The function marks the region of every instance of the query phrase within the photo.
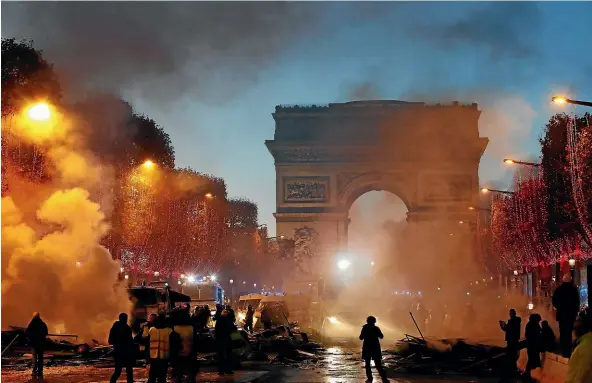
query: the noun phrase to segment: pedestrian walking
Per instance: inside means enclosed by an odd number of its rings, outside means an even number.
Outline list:
[[[363,341],[362,352],[362,357],[365,362],[365,369],[367,378],[366,382],[372,382],[373,380],[371,368],[371,361],[374,361],[375,366],[383,382],[389,382],[381,362],[382,357],[381,352],[380,339],[383,339],[384,337],[380,329],[376,324],[376,318],[370,315],[367,319],[367,323],[363,326],[360,334],[359,339]]]
[[[227,310],[223,310],[216,321],[215,328],[215,338],[217,351],[219,375],[229,374],[233,374],[232,367],[232,343],[231,334],[234,330],[234,324],[231,319]]]
[[[161,314],[157,318],[155,325],[148,331],[150,363],[148,383],[166,383],[166,380],[170,355],[172,329],[166,326],[166,320],[165,316]]]
[[[35,312],[25,332],[25,334],[28,338],[32,353],[32,377],[36,378],[43,379],[44,348],[45,349],[48,333],[48,328],[41,318],[39,313]]]
[[[566,273],[563,277],[563,282],[555,291],[552,298],[552,303],[556,310],[556,319],[559,324],[560,342],[561,352],[564,357],[568,357],[571,355],[572,347],[572,331],[576,317],[580,308],[580,301],[579,292],[576,286],[574,285],[570,274]]]
[[[110,331],[108,341],[110,345],[113,345],[113,349],[115,364],[115,369],[113,375],[111,376],[110,383],[116,383],[121,375],[123,369],[125,368],[127,381],[129,383],[133,383],[133,367],[135,363],[135,358],[133,338],[131,327],[128,324],[128,315],[122,312],[119,316],[119,320],[114,323]]]
[[[574,326],[574,333],[576,340],[576,346],[570,359],[568,365],[568,369],[566,383],[587,383],[592,382],[592,312],[589,307],[580,312]]]
[[[244,327],[245,331],[247,331],[252,334],[254,332],[253,331],[254,311],[252,305],[248,305],[247,311],[245,317],[245,323]]]
[[[178,317],[174,327],[174,331],[178,336],[179,343],[177,348],[176,369],[176,373],[175,377],[177,383],[183,382],[183,378],[187,376],[189,383],[194,383],[198,372],[197,357],[198,334],[192,322],[188,311],[182,311]]]

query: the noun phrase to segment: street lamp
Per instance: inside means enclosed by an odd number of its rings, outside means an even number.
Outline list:
[[[337,266],[339,270],[343,271],[347,269],[351,266],[351,262],[349,260],[345,259],[342,259],[337,262]]]
[[[211,275],[210,278],[212,281],[216,281],[216,275]]]
[[[576,100],[569,99],[565,97],[559,96],[554,96],[556,97],[552,97],[552,101],[556,104],[569,104],[585,106],[592,107],[592,102]]]
[[[211,199],[215,196],[213,194],[208,192],[208,193],[205,194],[205,197],[209,199]]]
[[[512,195],[516,193],[515,192],[509,191],[504,191],[495,189],[491,189],[487,188],[483,187],[485,188],[481,188],[481,192],[484,193],[490,193],[488,192],[497,193]]]
[[[48,104],[43,102],[35,104],[28,108],[27,113],[30,120],[37,121],[48,121],[51,117],[51,112],[50,108]]]
[[[155,165],[153,161],[148,159],[149,160],[144,161],[142,165],[144,168],[148,169],[152,169],[154,166]]]
[[[536,163],[523,161],[514,160],[514,159],[507,158],[503,160],[503,162],[510,165],[517,164],[528,166],[536,167],[540,167],[541,165],[540,163]]]
[[[492,211],[491,209],[474,207],[475,206],[470,206],[469,205],[468,210],[473,211],[486,211],[490,212]]]

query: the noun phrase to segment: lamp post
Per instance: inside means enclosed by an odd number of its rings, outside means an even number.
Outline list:
[[[231,304],[233,304],[234,296],[234,280],[232,279],[230,279],[229,282],[231,286]]]
[[[541,165],[540,163],[536,163],[523,161],[516,160],[508,158],[507,158],[503,160],[503,162],[509,165],[519,164],[520,165],[536,167],[540,167]]]
[[[482,193],[487,193],[491,192],[494,193],[498,193],[502,194],[511,195],[515,194],[515,192],[509,191],[505,191],[496,189],[492,189],[483,187],[481,190]]]
[[[568,104],[579,105],[583,106],[592,107],[592,102],[587,101],[575,100],[560,96],[554,96],[556,97],[552,97],[552,101],[556,104]]]
[[[487,208],[483,208],[471,206],[470,207],[469,205],[468,210],[473,211],[481,211],[492,212],[492,210]]]

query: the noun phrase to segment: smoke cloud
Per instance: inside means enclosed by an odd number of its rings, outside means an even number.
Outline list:
[[[129,300],[123,287],[115,284],[119,273],[119,262],[113,261],[108,251],[98,243],[107,232],[108,228],[98,204],[89,201],[89,192],[79,188],[56,191],[40,206],[35,217],[23,217],[11,197],[2,198],[2,243],[3,265],[2,300],[2,320],[5,325],[25,326],[34,311],[40,312],[54,332],[61,328],[66,332],[80,335],[85,340],[96,338],[105,341],[108,328],[118,313],[129,310]],[[44,229],[36,231],[24,221],[36,218]]]
[[[84,148],[84,140],[79,131],[79,123],[55,112],[49,122],[33,123],[18,115],[9,126],[2,125],[2,133],[9,151],[21,145],[34,144],[37,152],[47,157],[42,169],[31,170],[24,176],[16,170],[22,165],[20,157],[7,157],[8,194],[2,200],[2,321],[4,326],[27,326],[33,312],[39,312],[53,333],[68,333],[80,335],[79,340],[89,342],[92,338],[105,342],[110,326],[120,312],[130,312],[131,306],[125,287],[118,284],[119,264],[99,242],[110,229],[99,203],[100,191],[108,187],[104,178],[105,173],[93,157]],[[49,174],[49,182],[35,182],[30,179],[43,171]]]
[[[114,2],[28,3],[2,4],[3,15],[11,15],[3,21],[2,34],[31,37],[43,49],[45,58],[54,63],[62,78],[71,90],[98,89],[109,91],[126,91],[152,101],[167,102],[189,93],[194,96],[209,85],[207,95],[202,101],[219,101],[231,96],[256,80],[259,72],[274,62],[279,52],[283,52],[295,39],[310,35],[314,29],[319,7],[301,3],[267,2],[263,3],[233,2],[218,3],[214,2]],[[232,88],[221,87],[230,83]]]

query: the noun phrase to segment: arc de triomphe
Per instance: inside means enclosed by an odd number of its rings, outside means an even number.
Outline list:
[[[468,206],[477,203],[479,190],[478,169],[480,160],[489,140],[479,136],[478,123],[480,113],[477,104],[428,105],[418,102],[384,101],[355,101],[321,106],[277,106],[273,115],[275,122],[275,139],[264,142],[275,160],[276,178],[276,234],[291,238],[296,228],[309,227],[317,231],[328,252],[344,250],[347,243],[348,212],[353,202],[361,195],[372,190],[387,190],[400,197],[408,209],[408,221],[458,220],[469,215]]]

